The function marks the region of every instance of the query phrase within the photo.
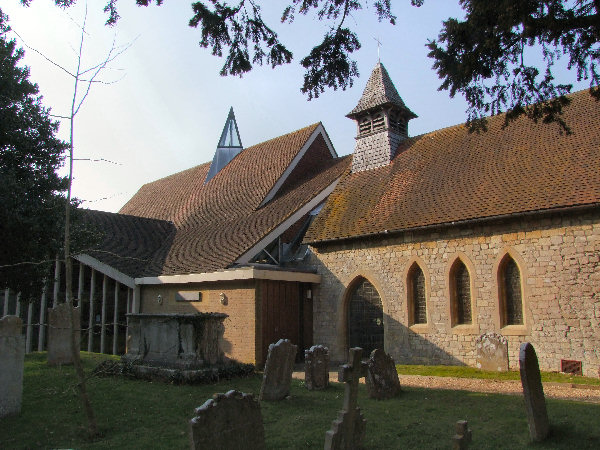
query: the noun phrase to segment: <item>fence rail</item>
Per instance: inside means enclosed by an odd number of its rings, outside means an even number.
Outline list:
[[[123,354],[125,350],[125,342],[127,325],[126,314],[133,311],[133,294],[132,289],[81,263],[76,263],[79,267],[78,271],[74,270],[74,281],[73,286],[77,286],[77,297],[74,303],[81,308],[81,346],[89,351],[95,351],[101,353]],[[45,279],[39,299],[22,299],[21,294],[10,289],[5,289],[4,294],[0,293],[0,300],[2,315],[14,315],[23,319],[23,333],[26,337],[26,353],[34,352],[34,343],[37,339],[37,351],[43,351],[47,349],[46,340],[48,326],[48,309],[64,301],[64,281],[61,277],[63,263],[57,259],[55,263],[52,291],[52,298],[47,298],[51,287]],[[107,347],[112,337],[112,346]]]

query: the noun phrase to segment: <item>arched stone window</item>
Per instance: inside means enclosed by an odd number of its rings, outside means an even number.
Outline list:
[[[513,258],[507,254],[500,263],[498,271],[498,283],[500,304],[501,326],[514,325],[521,325],[524,323],[523,318],[523,308],[521,282],[521,277],[519,268]]]
[[[425,277],[423,271],[415,261],[409,270],[407,278],[407,287],[409,311],[409,325],[420,324],[426,324],[427,322],[426,300]]]
[[[470,283],[470,276],[466,265],[458,258],[450,270],[450,291],[451,313],[451,326],[470,324],[472,323],[471,292]]]
[[[374,285],[364,278],[360,278],[351,289],[348,304],[348,343],[350,348],[355,347],[361,347],[365,356],[370,355],[371,351],[377,348],[384,349],[384,329],[382,300]]]

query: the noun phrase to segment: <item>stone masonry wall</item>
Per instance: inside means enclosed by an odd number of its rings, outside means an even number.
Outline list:
[[[329,347],[332,360],[341,361],[346,359],[347,345],[345,295],[357,277],[363,276],[373,283],[381,296],[384,310],[385,348],[398,363],[453,364],[475,365],[475,339],[484,332],[496,332],[508,337],[510,369],[518,368],[518,350],[521,342],[528,341],[534,344],[542,370],[559,371],[561,359],[582,360],[585,375],[598,376],[600,358],[600,209],[576,214],[559,214],[516,219],[508,221],[440,229],[436,231],[405,233],[400,235],[324,245],[312,249],[310,263],[322,276],[322,282],[314,296],[314,342]],[[501,327],[497,276],[499,263],[508,252],[519,266],[523,296],[524,325]],[[450,326],[449,271],[456,258],[462,258],[470,273],[473,321],[471,325]],[[426,278],[427,324],[409,325],[406,287],[408,271],[414,261],[420,265]]]
[[[179,313],[212,312],[224,313],[228,315],[224,322],[225,330],[223,338],[222,347],[226,357],[245,363],[255,363],[256,347],[255,331],[256,327],[255,298],[255,288],[252,281],[235,282],[205,283],[173,285],[150,285],[142,286],[141,297],[141,313]],[[190,297],[202,292],[202,301],[187,301],[175,300],[178,292],[186,292]],[[221,294],[225,295],[222,303]],[[161,304],[158,299],[160,294]]]
[[[393,149],[396,149],[403,138],[399,135],[388,130],[384,131],[376,132],[366,136],[357,138],[352,161],[352,172],[358,172],[368,170],[387,165],[394,158]]]

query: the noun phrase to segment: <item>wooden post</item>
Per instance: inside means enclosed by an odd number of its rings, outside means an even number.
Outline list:
[[[53,302],[52,307],[54,307],[58,305],[58,300],[60,285],[60,275],[61,273],[60,262],[57,254],[55,261],[55,272],[54,276],[53,297]]]
[[[117,354],[117,350],[118,326],[118,319],[119,287],[119,283],[115,280],[114,297],[114,303],[113,326],[113,339],[112,354],[115,355]]]
[[[452,437],[453,447],[454,450],[463,450],[468,449],[469,445],[472,440],[472,431],[468,427],[468,422],[465,420],[461,420],[456,423],[456,434]]]
[[[100,349],[100,353],[105,353],[105,348],[106,326],[106,306],[108,283],[108,279],[107,275],[104,275],[103,280],[102,294],[101,317],[101,334]]]
[[[93,340],[94,318],[94,304],[95,288],[96,276],[96,272],[92,267],[91,272],[90,297],[89,306],[88,332],[88,352],[92,352],[93,346]]]
[[[31,341],[32,335],[32,323],[33,307],[33,303],[30,301],[28,305],[27,323],[26,334],[26,353],[31,353],[32,349],[32,345]]]
[[[15,316],[20,317],[21,311],[21,295],[20,291],[17,295],[17,301],[16,305]]]
[[[84,277],[85,267],[80,261],[79,265],[79,269],[78,288],[77,298],[78,302],[77,305],[81,307],[81,301],[83,296],[84,286]]]
[[[141,287],[137,286],[133,289],[133,295],[132,308],[131,313],[136,313],[136,314],[140,312],[140,288]]]
[[[10,293],[10,289],[6,288],[8,289],[5,289],[4,303],[3,312],[3,316],[9,315],[8,314],[8,309]]]
[[[126,310],[128,314],[129,313],[131,312],[131,288],[128,288],[127,291],[127,306]]]
[[[40,317],[39,322],[40,322],[39,326],[38,339],[38,351],[43,351],[45,343],[45,338],[46,326],[45,322],[47,302],[47,280],[44,278],[41,298]]]

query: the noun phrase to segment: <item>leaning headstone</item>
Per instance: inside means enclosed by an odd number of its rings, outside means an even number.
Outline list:
[[[71,331],[69,325],[68,307],[66,302],[48,310],[48,342],[47,361],[49,365],[54,365],[73,364],[71,349]],[[76,342],[80,343],[80,316],[81,310],[78,306],[73,309],[73,325],[76,331]]]
[[[472,438],[472,431],[468,427],[468,422],[465,420],[461,420],[456,423],[456,433],[452,438],[454,450],[466,450],[471,442]]]
[[[362,352],[362,348],[350,348],[349,363],[340,367],[338,375],[339,382],[345,382],[345,393],[343,407],[339,414],[337,419],[332,422],[332,429],[326,432],[325,443],[324,450],[353,449],[360,448],[364,439],[366,432],[366,421],[357,405],[358,385],[360,378],[366,376],[367,368],[365,364],[361,362]]]
[[[264,371],[259,400],[274,401],[282,400],[289,395],[292,377],[297,350],[297,346],[292,344],[288,339],[280,339],[277,343],[269,345],[267,360]]]
[[[519,357],[520,373],[528,422],[530,436],[531,440],[536,442],[544,440],[547,436],[549,432],[549,423],[541,378],[537,356],[533,347],[529,342],[521,343]]]
[[[489,333],[484,333],[477,338],[475,343],[476,349],[476,367],[482,370],[507,372],[509,368],[508,347],[508,340],[502,335],[491,332]]]
[[[379,399],[387,399],[395,397],[401,392],[401,388],[394,360],[381,349],[376,349],[372,351],[370,358],[367,362],[368,369],[366,379],[367,390],[370,398]]]
[[[305,351],[305,385],[308,390],[318,390],[327,388],[329,383],[329,362],[330,360],[328,348],[321,345],[315,345]]]
[[[18,316],[7,316],[0,318],[0,418],[14,414],[19,414],[21,410],[22,400],[25,345],[24,337],[22,334],[22,321]]]
[[[259,403],[254,398],[252,394],[232,390],[224,394],[216,394],[195,410],[195,417],[190,420],[190,446],[192,450],[209,449],[235,449],[252,450],[265,448],[264,435],[264,427]]]

